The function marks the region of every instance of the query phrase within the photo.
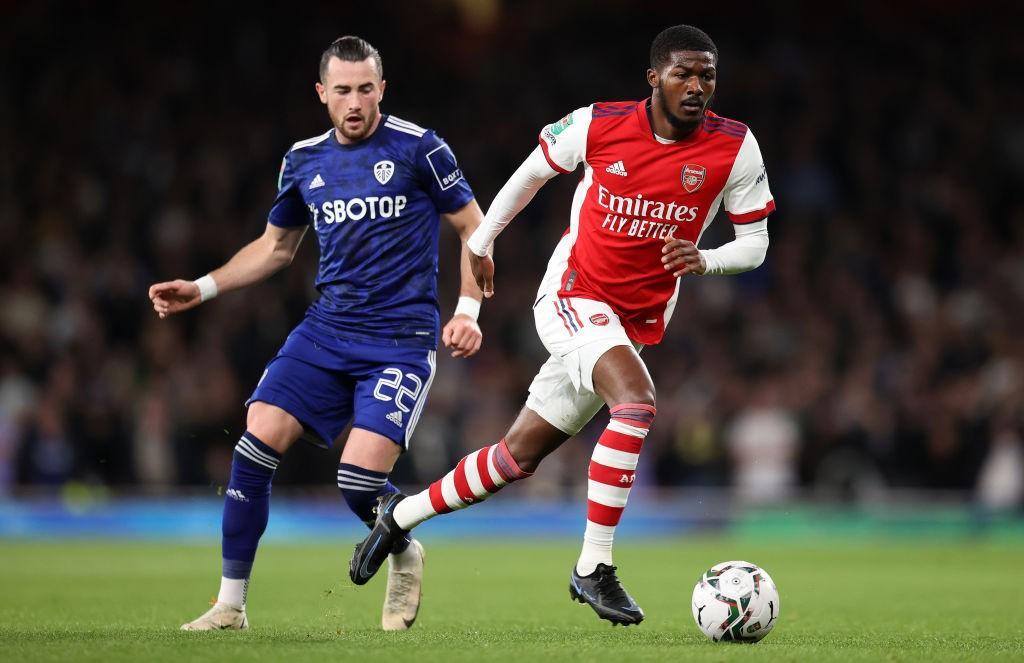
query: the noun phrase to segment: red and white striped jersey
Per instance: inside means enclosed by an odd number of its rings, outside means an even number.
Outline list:
[[[678,295],[679,281],[664,269],[661,259],[665,238],[672,237],[697,242],[722,205],[735,225],[765,219],[775,209],[758,144],[746,125],[708,112],[701,126],[685,139],[668,144],[657,140],[650,125],[646,101],[599,103],[576,110],[540,132],[539,142],[551,168],[567,174],[583,163],[584,170],[572,203],[569,228],[555,249],[541,285],[541,294],[557,290],[560,297],[587,298],[605,302],[618,314],[631,340],[645,344],[660,343]]]

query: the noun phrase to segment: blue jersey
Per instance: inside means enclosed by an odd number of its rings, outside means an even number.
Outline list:
[[[267,220],[277,227],[293,227],[311,224],[319,241],[320,257],[316,286],[321,296],[309,309],[306,316],[322,329],[339,337],[381,344],[436,348],[440,324],[437,288],[439,214],[458,211],[474,198],[449,146],[432,131],[386,114],[372,135],[359,143],[344,145],[338,142],[333,129],[320,136],[295,143],[283,159],[277,196]]]

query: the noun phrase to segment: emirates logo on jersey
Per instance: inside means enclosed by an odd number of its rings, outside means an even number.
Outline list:
[[[705,180],[707,169],[701,165],[685,164],[681,173],[682,187],[689,193],[694,193],[701,187]]]

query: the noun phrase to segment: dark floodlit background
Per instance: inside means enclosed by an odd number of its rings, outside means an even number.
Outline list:
[[[658,419],[644,449],[634,502],[683,526],[732,524],[752,513],[779,521],[825,508],[885,518],[906,505],[906,519],[952,527],[1020,527],[1024,466],[1024,117],[1022,13],[1007,3],[865,3],[858,9],[782,2],[757,15],[720,3],[437,0],[428,2],[241,4],[211,8],[205,3],[0,2],[0,495],[4,495],[0,534],[80,526],[89,505],[179,499],[210,505],[200,521],[215,536],[219,497],[244,420],[243,403],[272,355],[314,297],[315,243],[308,240],[291,268],[269,280],[169,320],[157,320],[145,295],[150,282],[203,275],[261,232],[273,197],[280,158],[294,141],[323,133],[330,124],[313,91],[320,51],[337,35],[357,33],[381,49],[388,86],[382,109],[438,131],[452,146],[483,208],[535,143],[540,127],[594,101],[643,99],[649,43],[661,28],[684,21],[703,27],[722,53],[715,111],[749,124],[760,142],[779,211],[770,218],[771,246],[764,266],[740,277],[687,277],[666,341],[644,352],[658,388]],[[497,243],[497,295],[483,310],[484,349],[471,361],[443,359],[411,449],[394,474],[401,487],[416,489],[446,470],[465,452],[496,440],[514,417],[544,356],[528,309],[550,251],[564,230],[575,176],[563,176],[550,183]],[[603,414],[508,497],[569,504],[579,531],[590,447],[606,421]],[[337,454],[299,445],[279,469],[275,494],[318,501],[348,524],[333,484]],[[457,291],[457,237],[447,228],[441,239],[442,313],[450,316]],[[706,248],[731,239],[731,226],[721,216],[703,239]],[[55,520],[21,519],[22,509],[49,509]]]

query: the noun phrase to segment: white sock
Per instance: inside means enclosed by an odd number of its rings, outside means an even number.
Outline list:
[[[245,609],[247,591],[249,579],[233,579],[222,577],[217,602],[226,604],[240,610]]]
[[[389,555],[389,561],[390,567],[396,571],[403,571],[416,566],[420,558],[416,546],[411,543],[403,552],[396,554],[393,553]]]
[[[576,566],[577,573],[581,576],[586,576],[592,574],[600,562],[612,566],[612,550],[615,527],[597,524],[588,520],[583,539],[583,545],[579,559]]]
[[[409,496],[400,502],[394,509],[393,516],[397,525],[404,530],[409,530],[436,514],[430,500],[429,491],[425,490],[417,494]]]

